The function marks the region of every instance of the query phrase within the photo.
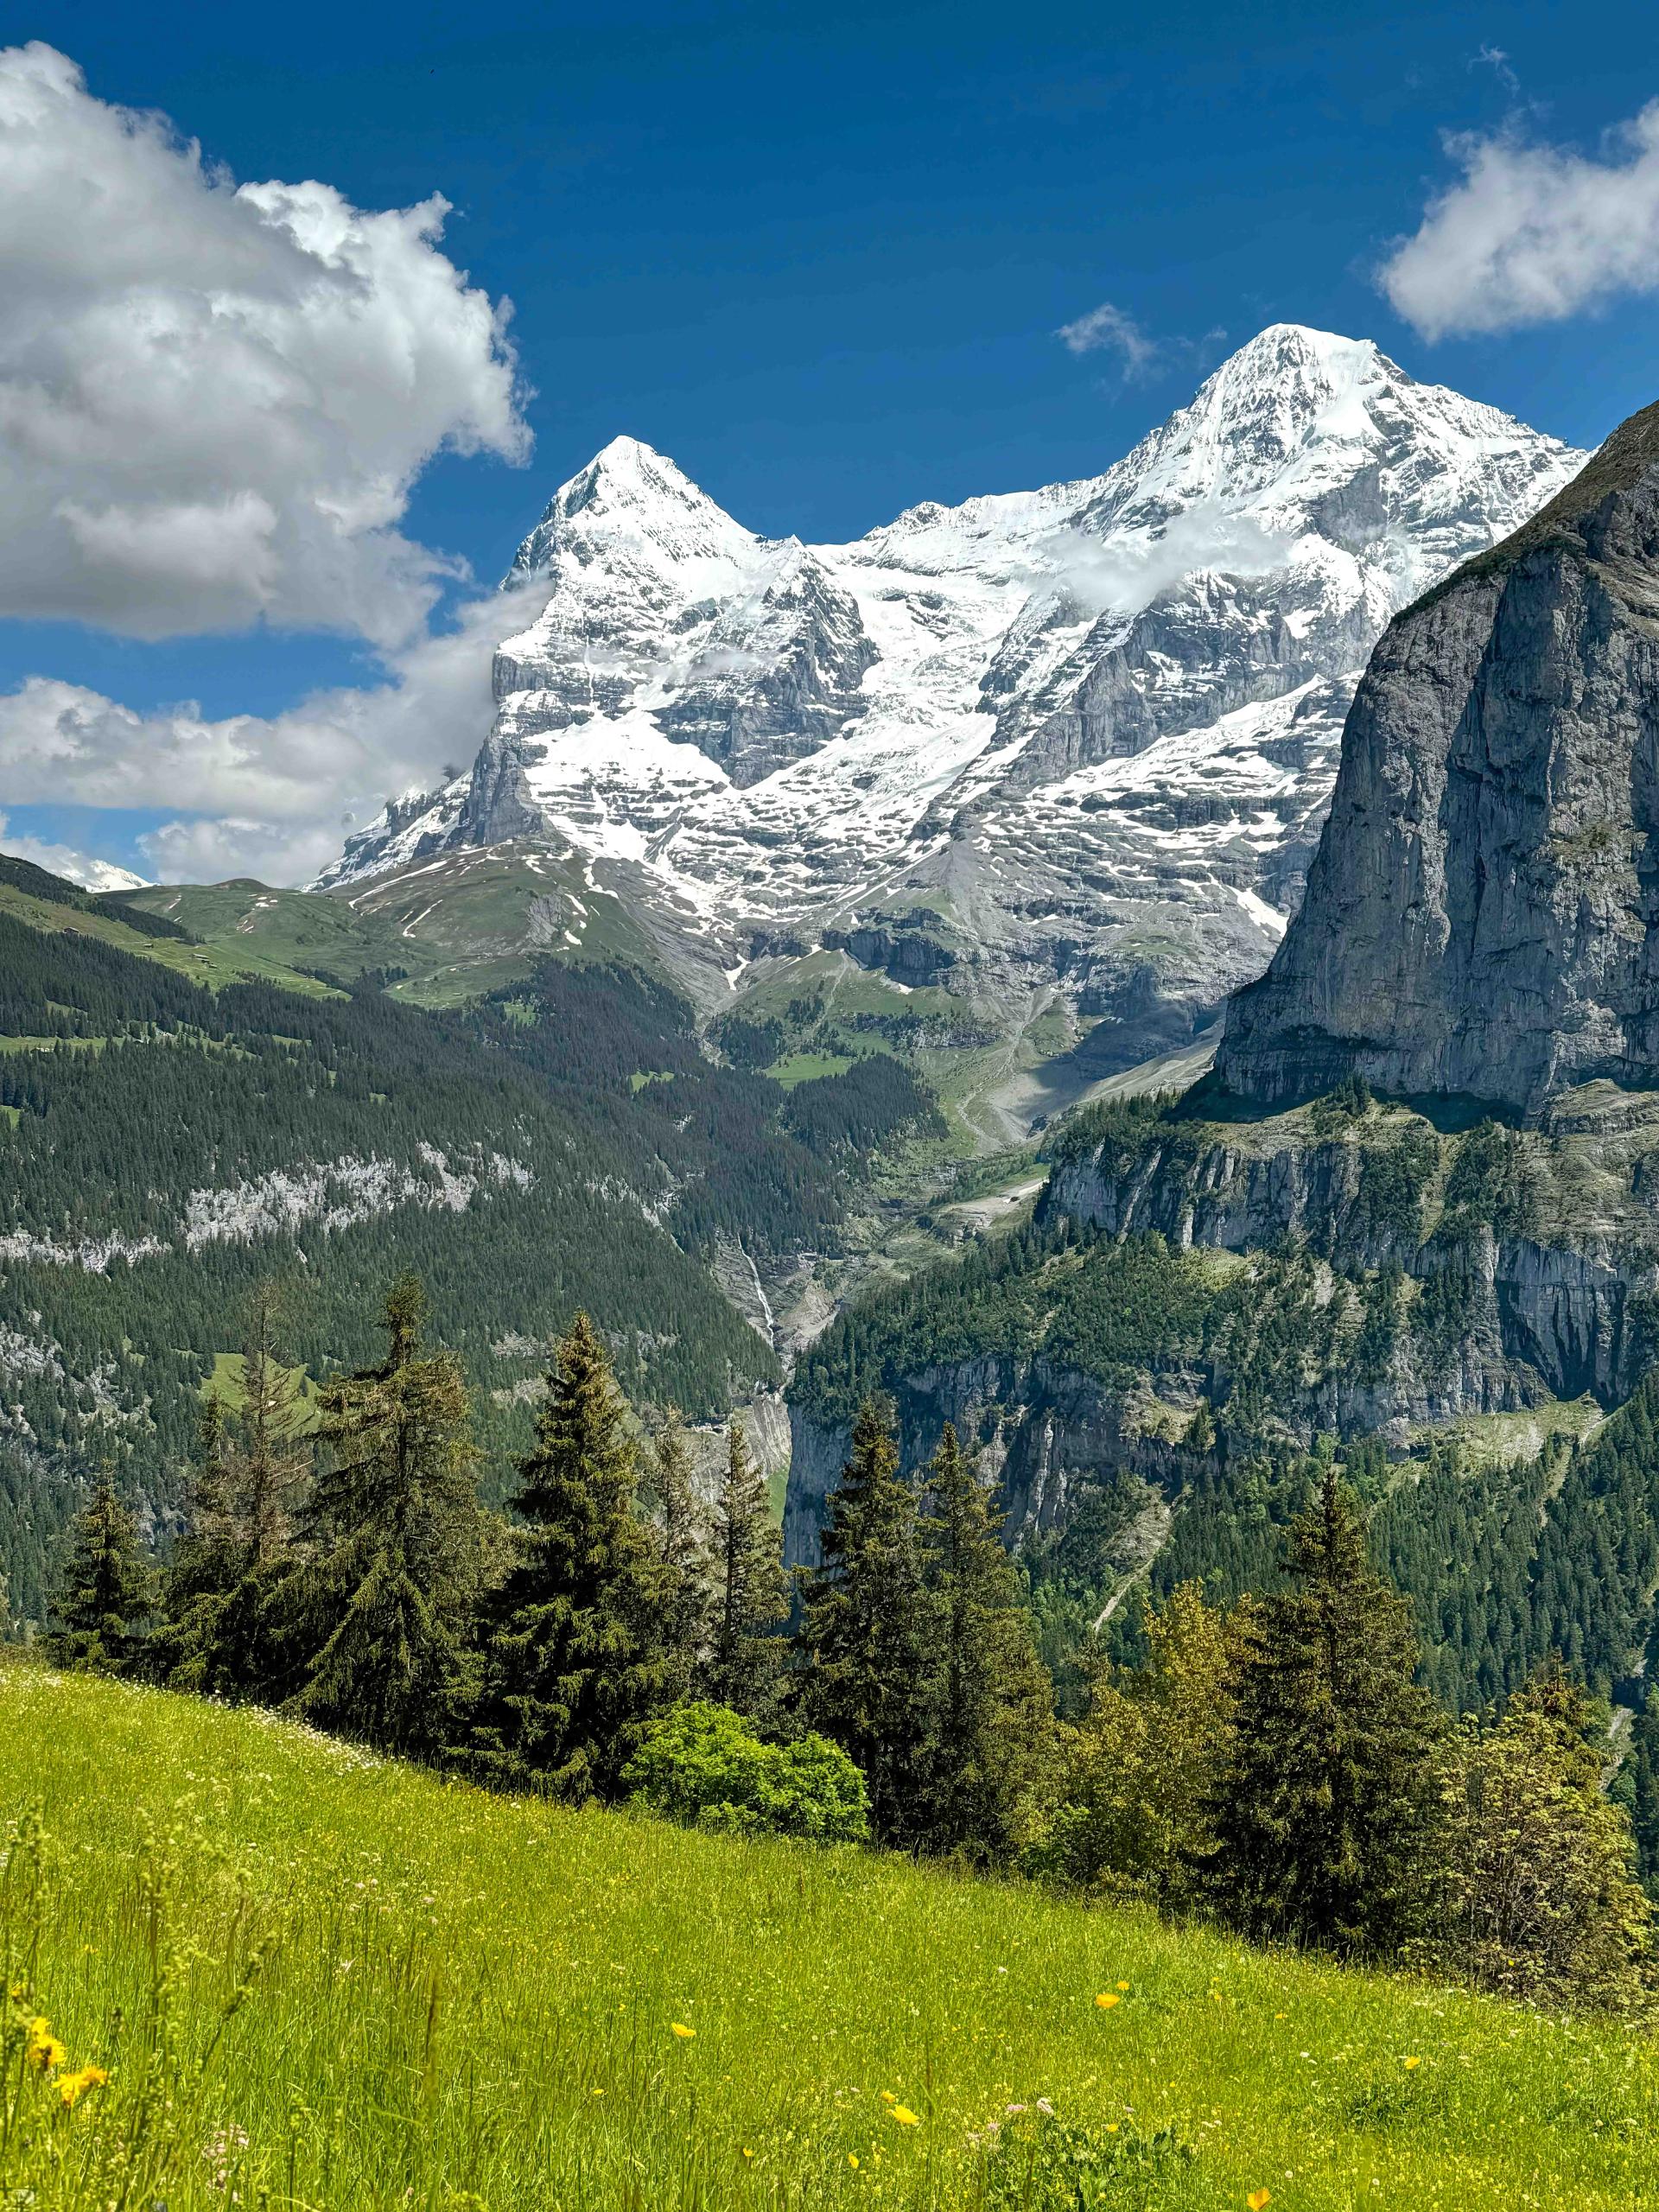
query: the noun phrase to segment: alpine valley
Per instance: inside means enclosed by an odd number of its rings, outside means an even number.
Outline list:
[[[203,1388],[234,1379],[238,1300],[273,1272],[296,1285],[293,1356],[312,1372],[368,1353],[358,1333],[394,1265],[416,1265],[483,1402],[486,1490],[502,1494],[549,1333],[590,1309],[639,1408],[681,1404],[709,1436],[740,1406],[781,1490],[791,1556],[810,1560],[860,1399],[890,1391],[912,1468],[952,1421],[995,1478],[1058,1678],[1095,1636],[1135,1648],[1137,1591],[1203,1573],[1221,1592],[1270,1585],[1281,1530],[1333,1454],[1367,1501],[1380,1550],[1421,1611],[1439,1690],[1464,1705],[1510,1688],[1548,1649],[1636,1710],[1659,1589],[1659,1461],[1646,1376],[1659,1294],[1659,992],[1649,954],[1659,829],[1659,449],[1643,417],[1592,460],[1480,404],[1413,380],[1370,344],[1276,325],[1220,366],[1190,404],[1097,478],[911,512],[849,545],[760,539],[645,445],[620,437],[554,495],[505,580],[493,728],[454,734],[467,772],[392,802],[308,892],[240,882],[86,892],[12,861],[0,880],[0,1126],[10,1212],[0,1230],[0,1542],[16,1612],[39,1618],[46,1553],[92,1453],[110,1455],[164,1525]]]

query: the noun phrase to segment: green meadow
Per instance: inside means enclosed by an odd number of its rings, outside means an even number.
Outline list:
[[[0,2202],[42,2207],[448,2208],[450,2212],[758,2212],[770,2207],[949,2207],[1022,2202],[988,2159],[987,2124],[1041,2099],[1105,2143],[1173,2131],[1177,2154],[1126,2164],[1090,2204],[1321,2212],[1359,2207],[1628,2209],[1659,2203],[1659,2049],[1637,2031],[1536,2016],[1436,1987],[1252,1950],[1134,1911],[1090,1907],[877,1855],[687,1833],[646,1819],[494,1797],[367,1756],[269,1717],[16,1662],[0,1671],[0,1787],[12,1831],[0,1891],[12,2000],[0,2149]],[[1086,2200],[1026,2193],[1033,2211]]]

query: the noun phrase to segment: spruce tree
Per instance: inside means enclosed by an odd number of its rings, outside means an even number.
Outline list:
[[[283,1362],[279,1341],[285,1305],[281,1293],[274,1284],[258,1285],[249,1301],[245,1330],[241,1404],[238,1426],[239,1446],[234,1464],[235,1512],[241,1527],[247,1572],[256,1574],[273,1565],[283,1553],[291,1534],[293,1511],[307,1471],[302,1373]]]
[[[1223,1913],[1249,1934],[1373,1955],[1395,1953],[1418,1931],[1428,1907],[1435,1813],[1434,1753],[1446,1724],[1414,1678],[1419,1655],[1407,1605],[1371,1567],[1362,1515],[1327,1463],[1316,1503],[1292,1525],[1284,1562],[1294,1588],[1262,1605],[1236,1675],[1231,1751],[1215,1803],[1214,1893]]]
[[[930,1848],[995,1862],[1014,1849],[1020,1812],[1047,1764],[1054,1739],[1052,1683],[1039,1656],[1015,1571],[1001,1540],[1001,1518],[960,1445],[954,1426],[947,1424],[928,1471],[925,1511],[920,1524],[925,1587],[931,1602],[931,1654],[926,1705],[929,1737],[925,1815],[918,1840]]]
[[[514,1503],[522,1523],[517,1560],[498,1595],[476,1738],[478,1764],[487,1776],[512,1785],[542,1787],[572,1802],[620,1795],[623,1774],[652,1717],[672,1704],[678,1690],[672,1623],[665,1606],[672,1588],[652,1532],[635,1510],[636,1461],[624,1407],[602,1343],[586,1314],[580,1314],[556,1351],[531,1453],[518,1464],[522,1484]]]
[[[207,1395],[198,1427],[197,1455],[185,1490],[185,1527],[175,1543],[163,1580],[160,1620],[151,1634],[147,1658],[156,1677],[169,1687],[209,1695],[232,1695],[238,1687],[228,1665],[225,1633],[226,1614],[246,1567],[245,1548],[238,1538],[232,1502],[231,1443],[224,1407],[217,1393]]]
[[[454,1355],[422,1351],[427,1300],[418,1280],[405,1274],[394,1284],[385,1303],[387,1354],[378,1364],[334,1380],[321,1392],[320,1464],[302,1524],[308,1553],[300,1580],[301,1613],[321,1633],[295,1705],[315,1719],[397,1753],[429,1756],[452,1738],[464,1692],[464,1660],[482,1543],[467,1391]]]
[[[89,1503],[72,1525],[69,1548],[54,1604],[49,1649],[57,1665],[89,1671],[117,1673],[134,1662],[142,1642],[142,1626],[152,1605],[153,1576],[141,1549],[133,1517],[117,1496],[107,1468],[98,1475]]]
[[[647,1467],[647,1490],[655,1510],[658,1550],[665,1572],[665,1641],[673,1656],[676,1696],[690,1694],[693,1675],[707,1644],[710,1571],[692,1484],[690,1457],[683,1421],[677,1408],[671,1406],[652,1446]]]
[[[808,1723],[841,1745],[867,1777],[874,1832],[883,1841],[907,1843],[925,1821],[927,1724],[925,1700],[930,1656],[928,1601],[923,1585],[915,1493],[899,1474],[899,1450],[885,1405],[866,1400],[855,1425],[852,1452],[830,1501],[821,1541],[823,1565],[801,1576],[801,1618],[797,1637],[799,1696]]]
[[[713,1545],[715,1586],[709,1656],[701,1672],[701,1694],[760,1722],[769,1719],[777,1707],[781,1668],[787,1649],[779,1632],[789,1612],[788,1587],[783,1567],[780,1535],[771,1517],[766,1481],[750,1455],[742,1421],[734,1414],[729,1426],[727,1465],[715,1508]]]

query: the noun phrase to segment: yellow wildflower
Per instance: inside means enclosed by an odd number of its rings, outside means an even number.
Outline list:
[[[894,2093],[884,2089],[880,2094],[882,2101],[890,2106],[894,2105],[897,2101]]]
[[[1121,2001],[1120,1994],[1113,1992],[1098,1993],[1094,2000],[1097,2009],[1109,2010],[1118,2005]]]
[[[61,2064],[67,2055],[65,2045],[51,2033],[48,2020],[42,2015],[30,2019],[28,2031],[27,2057],[43,2072],[51,2071]]]
[[[677,2037],[686,2039],[693,2037],[696,2031],[690,2026],[677,2021],[671,2024],[671,2031]]]
[[[1127,1993],[1131,1986],[1127,1980],[1120,1980],[1116,1986],[1119,1993]]]
[[[849,2152],[848,2156],[848,2161],[850,2167],[856,2170],[860,2167],[860,2161],[856,2154]]]
[[[907,2126],[913,2126],[920,2124],[918,2116],[904,2105],[896,2103],[891,2107],[892,2116],[898,2124]]]
[[[96,2066],[88,2066],[76,2071],[62,2075],[57,2084],[59,2096],[65,2107],[73,2107],[86,2090],[106,2084],[108,2077],[106,2070]]]
[[[1271,2201],[1271,2192],[1266,2187],[1248,2192],[1245,2201],[1249,2212],[1262,2212]]]
[[[1421,2064],[1421,2059],[1414,2055],[1404,2058],[1403,2064],[1407,2069],[1414,2069]]]

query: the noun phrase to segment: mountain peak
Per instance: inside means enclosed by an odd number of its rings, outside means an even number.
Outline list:
[[[562,484],[516,554],[506,583],[516,586],[552,569],[561,551],[570,550],[584,566],[590,563],[598,546],[626,542],[634,551],[677,563],[694,558],[736,558],[758,541],[700,489],[671,459],[632,435],[620,435],[607,442],[584,467]]]

